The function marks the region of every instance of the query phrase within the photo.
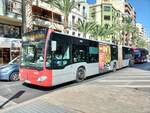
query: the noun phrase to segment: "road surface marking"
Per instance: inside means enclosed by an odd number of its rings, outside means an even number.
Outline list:
[[[8,99],[2,96],[0,96],[0,106],[4,104],[6,102],[7,102]],[[5,105],[3,106],[4,108],[16,105],[18,103],[12,102],[14,101],[10,101]]]
[[[125,76],[115,76],[118,78],[150,78],[150,75],[144,75],[146,76],[141,75],[131,76],[132,75],[129,75]]]
[[[134,88],[150,88],[150,85],[109,85],[112,86],[117,87],[121,87]]]
[[[150,82],[150,80],[96,80],[99,82]]]

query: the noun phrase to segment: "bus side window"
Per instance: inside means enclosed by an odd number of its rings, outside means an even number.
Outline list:
[[[87,47],[82,45],[73,45],[73,54],[72,52],[73,56],[73,61],[74,63],[79,62],[86,62],[87,60]]]
[[[98,47],[89,47],[89,63],[93,63],[98,62]]]

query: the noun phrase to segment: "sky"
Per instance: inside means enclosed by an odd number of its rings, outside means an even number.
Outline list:
[[[150,38],[150,0],[129,0],[130,4],[135,8],[136,14],[136,18],[137,16],[136,21],[138,23],[142,23],[143,24],[146,31]]]
[[[129,3],[135,8],[136,14],[136,22],[139,23],[143,24],[147,34],[148,34],[149,38],[150,36],[150,0],[129,0]],[[96,0],[87,0],[89,4],[95,3]]]

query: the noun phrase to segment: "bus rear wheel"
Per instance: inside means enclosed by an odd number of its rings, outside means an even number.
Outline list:
[[[76,75],[76,81],[79,82],[83,81],[85,78],[85,68],[81,67],[79,68],[78,69]]]

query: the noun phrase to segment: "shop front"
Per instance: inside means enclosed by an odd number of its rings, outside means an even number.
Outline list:
[[[19,55],[20,51],[21,44],[21,40],[20,39],[16,39],[4,38],[0,37],[0,64],[7,64],[8,63],[13,59]]]
[[[10,60],[10,48],[0,48],[0,64],[7,64]]]

